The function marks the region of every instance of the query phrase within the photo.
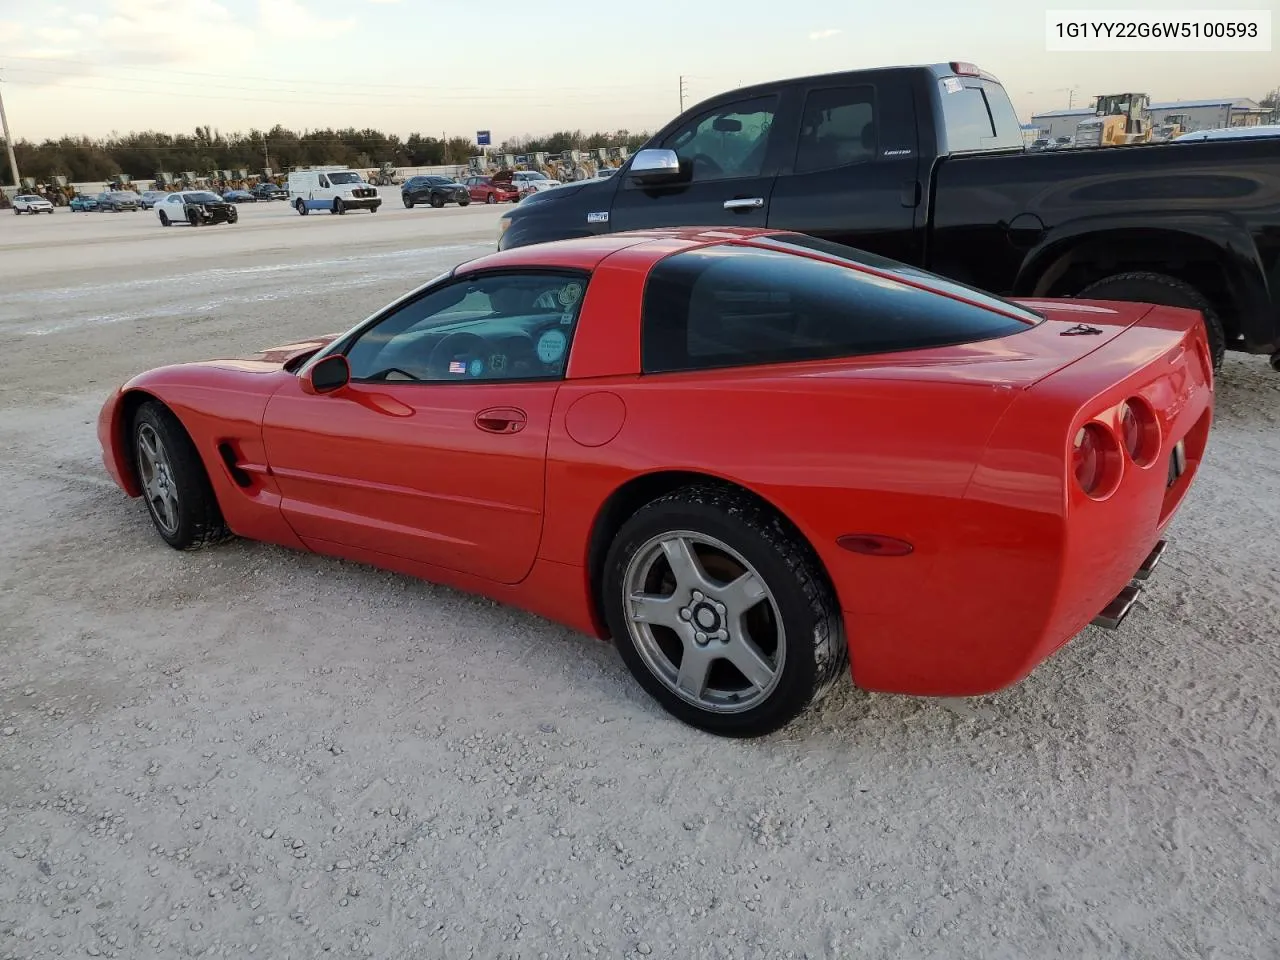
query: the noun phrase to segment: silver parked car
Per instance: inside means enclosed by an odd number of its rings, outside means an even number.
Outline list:
[[[109,191],[97,195],[98,205],[98,210],[103,211],[107,210],[120,211],[127,210],[135,212],[141,208],[140,196],[134,191]]]

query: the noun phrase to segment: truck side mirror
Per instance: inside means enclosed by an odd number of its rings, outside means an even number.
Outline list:
[[[674,150],[651,148],[641,150],[636,153],[628,170],[629,178],[640,183],[653,183],[669,181],[678,178],[680,174],[680,161]]]

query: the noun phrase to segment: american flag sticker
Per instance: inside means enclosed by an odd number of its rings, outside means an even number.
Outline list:
[[[462,362],[458,361],[451,361],[449,365],[448,369],[451,374],[465,374],[467,369],[466,365]]]

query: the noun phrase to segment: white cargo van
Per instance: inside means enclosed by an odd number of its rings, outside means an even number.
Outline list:
[[[333,167],[293,171],[288,174],[289,201],[301,216],[313,210],[327,210],[331,213],[344,214],[351,209],[365,209],[375,213],[382,202],[376,187],[368,183],[359,172],[344,167]]]

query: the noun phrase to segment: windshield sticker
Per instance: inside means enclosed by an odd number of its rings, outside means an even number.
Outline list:
[[[563,354],[567,345],[567,338],[563,332],[555,329],[545,331],[537,342],[536,349],[539,360],[545,364],[551,364],[557,362]]]
[[[609,220],[609,211],[600,211],[598,212],[588,212],[586,219],[588,223],[607,223]]]
[[[465,364],[460,361],[454,360],[449,363],[448,370],[450,374],[465,374],[467,369]]]
[[[959,92],[964,88],[961,82],[958,78],[952,77],[948,77],[943,80],[944,87],[947,93],[955,93]]]
[[[470,362],[469,372],[472,377],[477,377],[481,376],[484,370],[484,364],[482,360],[477,358]]]
[[[562,287],[558,294],[558,298],[561,304],[566,307],[570,307],[578,302],[582,294],[582,288],[581,284],[575,282],[571,282]]]

